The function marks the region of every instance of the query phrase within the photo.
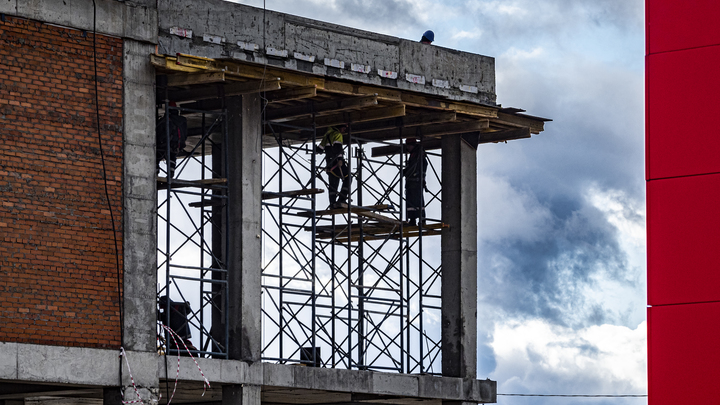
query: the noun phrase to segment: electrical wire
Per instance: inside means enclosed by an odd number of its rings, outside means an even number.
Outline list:
[[[113,235],[117,276],[117,286],[120,328],[120,343],[121,349],[124,339],[124,318],[123,299],[121,285],[121,273],[118,242],[114,215],[109,193],[106,166],[102,140],[100,120],[99,97],[97,50],[97,13],[96,0],[93,0],[93,55],[94,77],[95,99],[96,125],[100,154],[102,165],[102,172],[105,195],[111,220],[111,230]],[[119,367],[120,385],[122,388],[122,362],[120,360]]]
[[[504,394],[498,393],[497,396],[504,396],[527,397],[576,397],[595,398],[599,397],[608,398],[627,398],[638,397],[636,398],[648,397],[648,394],[621,394],[617,395],[607,394],[600,394],[596,395],[586,394]]]

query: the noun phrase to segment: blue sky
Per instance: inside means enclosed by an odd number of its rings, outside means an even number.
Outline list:
[[[479,378],[498,380],[498,393],[569,394],[642,394],[646,393],[645,332],[645,302],[644,61],[644,4],[642,0],[363,0],[265,0],[268,9],[415,40],[427,29],[435,31],[436,45],[496,57],[497,103],[526,109],[529,114],[553,118],[543,133],[528,140],[481,146],[478,153],[479,235]],[[647,399],[522,398],[499,396],[499,404],[645,404]],[[262,7],[263,0],[240,0],[245,4]]]

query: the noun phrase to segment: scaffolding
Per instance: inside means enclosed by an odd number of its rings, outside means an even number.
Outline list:
[[[168,117],[174,113],[192,121],[198,133],[188,133],[185,148],[179,151],[177,168],[173,171],[174,162],[171,156],[171,139],[178,135],[171,132],[171,119],[158,119],[158,137],[165,136],[165,161],[158,165],[158,286],[157,293],[159,306],[158,319],[158,331],[159,351],[169,354],[187,353],[218,358],[228,358],[227,341],[227,283],[227,262],[223,252],[227,252],[228,241],[227,234],[223,229],[223,218],[227,218],[229,205],[227,181],[225,177],[227,160],[224,145],[227,141],[226,111],[222,109],[211,111],[174,107],[166,100],[163,104],[161,117]],[[175,336],[164,327],[169,327],[180,336]]]
[[[328,175],[315,147],[326,128],[292,126],[277,122],[266,122],[265,126],[277,146],[264,148],[263,217],[263,360],[285,363],[301,363],[312,366],[411,373],[440,373],[440,293],[441,269],[439,255],[423,258],[423,246],[428,236],[439,235],[442,223],[431,215],[440,213],[440,154],[429,153],[428,187],[426,208],[432,218],[410,227],[405,220],[404,178],[401,174],[405,163],[402,141],[379,141],[363,138],[363,133],[353,134],[353,122],[348,122],[345,157],[352,177],[350,201],[341,208],[325,208],[327,200],[321,192],[328,189]],[[368,152],[380,150],[391,150],[368,156]]]

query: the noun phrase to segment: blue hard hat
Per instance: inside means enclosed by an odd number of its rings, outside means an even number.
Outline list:
[[[432,42],[434,41],[434,35],[433,31],[429,30],[427,30],[423,35],[423,37]]]

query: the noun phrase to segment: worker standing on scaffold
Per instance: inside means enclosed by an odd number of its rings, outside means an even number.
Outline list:
[[[406,200],[406,215],[408,226],[416,226],[418,217],[423,225],[425,221],[425,206],[423,191],[425,187],[425,175],[428,165],[428,161],[423,148],[415,138],[408,138],[405,143],[405,150],[410,153],[403,171],[403,175],[405,178]]]
[[[329,198],[330,208],[340,208],[342,204],[347,203],[350,187],[350,181],[349,170],[345,162],[343,144],[344,141],[343,136],[347,131],[346,125],[328,128],[320,143],[316,148],[316,153],[324,153],[326,165],[325,171],[328,175]],[[338,196],[338,187],[342,178],[342,187]]]

